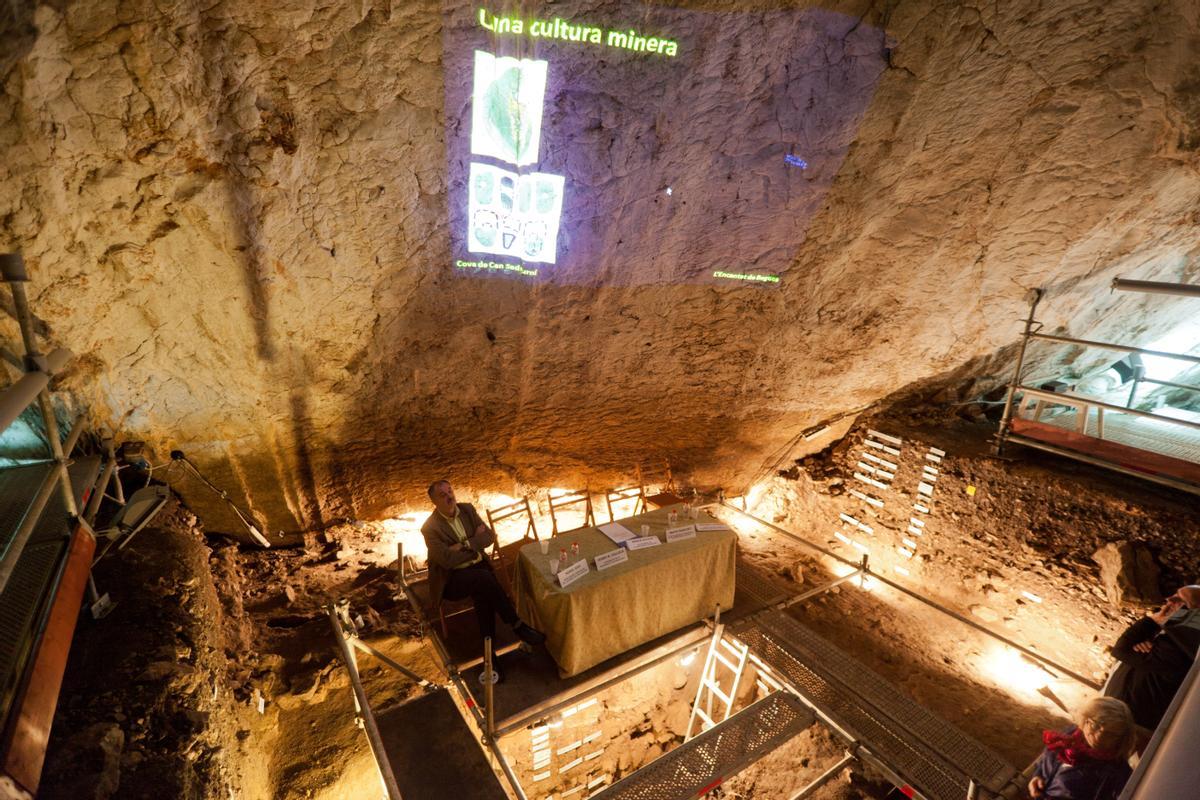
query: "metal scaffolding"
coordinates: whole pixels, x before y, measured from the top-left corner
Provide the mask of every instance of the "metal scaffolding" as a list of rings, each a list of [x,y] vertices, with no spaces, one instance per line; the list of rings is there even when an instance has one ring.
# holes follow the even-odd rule
[[[1023,383],[1023,373],[1029,343],[1039,341],[1200,364],[1200,356],[1162,351],[1125,344],[1043,333],[1034,315],[1044,293],[1035,289],[1029,295],[1030,306],[996,437],[995,453],[1002,454],[1006,445],[1012,442],[1200,495],[1200,422],[1132,408],[1141,383],[1200,393],[1200,387],[1147,377],[1138,370],[1133,376],[1131,389],[1124,406],[1071,391],[1053,391]],[[1114,289],[1171,294],[1192,298],[1200,296],[1200,287],[1196,286],[1116,279]]]

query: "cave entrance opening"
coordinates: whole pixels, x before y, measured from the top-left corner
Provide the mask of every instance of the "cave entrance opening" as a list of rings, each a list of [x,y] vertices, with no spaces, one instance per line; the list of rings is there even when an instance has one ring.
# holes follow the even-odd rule
[[[1200,387],[1153,376],[1163,374],[1146,368],[1167,363],[1200,366],[1200,355],[1156,350],[1115,342],[1097,341],[1041,332],[1035,313],[1044,293],[1033,289],[1013,378],[1009,385],[996,440],[997,455],[1010,442],[1084,462],[1200,495],[1200,412],[1173,399],[1182,392],[1200,398]],[[1097,382],[1083,379],[1070,383],[1056,381],[1039,387],[1023,383],[1023,370],[1028,348],[1033,341],[1128,354],[1131,368],[1115,370],[1110,365],[1105,371],[1120,375],[1108,392],[1097,391]],[[1138,388],[1143,383],[1157,388],[1138,397]]]

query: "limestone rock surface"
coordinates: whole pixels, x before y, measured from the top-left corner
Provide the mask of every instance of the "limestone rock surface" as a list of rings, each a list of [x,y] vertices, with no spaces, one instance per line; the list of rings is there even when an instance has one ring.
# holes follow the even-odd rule
[[[678,283],[559,285],[466,277],[454,271],[448,211],[447,118],[442,4],[433,2],[164,2],[100,0],[86,3],[19,3],[0,27],[0,248],[22,250],[31,270],[30,296],[47,340],[78,354],[64,387],[100,422],[151,444],[159,456],[178,446],[273,531],[309,529],[336,519],[377,516],[423,501],[423,485],[442,474],[470,489],[518,493],[526,486],[617,484],[665,466],[697,483],[741,490],[816,424],[865,407],[909,385],[950,375],[991,380],[1008,374],[1028,288],[1047,289],[1040,315],[1049,330],[1149,343],[1186,318],[1189,301],[1108,292],[1112,277],[1200,282],[1200,8],[1193,0],[971,4],[911,0],[834,2],[832,10],[881,31],[870,100],[810,216],[787,242],[784,279],[778,286]],[[763,28],[754,54],[705,40],[703,66],[725,79],[703,85],[762,104],[761,58],[790,46],[786,26]],[[1031,375],[1047,379],[1104,366],[1094,353],[1045,349],[1031,353]],[[680,161],[678,184],[700,190],[713,182],[709,166],[741,158],[735,140]],[[830,75],[863,66],[854,24],[823,56]],[[220,528],[222,504],[189,477],[166,474]],[[749,3],[677,3],[737,23]],[[652,170],[653,148],[622,150],[621,170]],[[672,105],[676,132],[713,97]],[[596,0],[583,11],[614,16],[629,6]],[[713,193],[737,215],[740,200]],[[15,326],[0,331],[14,350]],[[622,110],[590,99],[617,119]],[[619,221],[636,232],[637,213]]]
[[[1127,541],[1107,543],[1093,554],[1092,559],[1100,568],[1100,577],[1107,599],[1116,606],[1124,602],[1134,602],[1146,604],[1156,603],[1162,599],[1159,578],[1159,568],[1151,552],[1146,548]]]

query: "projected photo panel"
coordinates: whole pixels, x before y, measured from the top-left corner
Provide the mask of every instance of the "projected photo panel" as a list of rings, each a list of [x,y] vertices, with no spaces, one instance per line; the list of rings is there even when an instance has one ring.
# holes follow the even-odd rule
[[[502,8],[444,0],[443,40],[449,226],[454,270],[464,276],[506,276],[528,281],[590,286],[698,283],[774,286],[785,280],[839,170],[886,65],[887,37],[858,18],[819,8],[726,12],[564,0]]]
[[[471,151],[473,155],[490,156],[521,167],[537,162],[540,142],[547,69],[547,61],[521,60],[503,57],[498,58],[486,52],[476,50],[474,64],[474,88],[472,99]]]
[[[530,262],[554,263],[562,204],[564,179],[560,176],[539,173],[519,174],[485,164],[471,163],[470,175],[468,250],[472,253],[483,253],[515,257]]]

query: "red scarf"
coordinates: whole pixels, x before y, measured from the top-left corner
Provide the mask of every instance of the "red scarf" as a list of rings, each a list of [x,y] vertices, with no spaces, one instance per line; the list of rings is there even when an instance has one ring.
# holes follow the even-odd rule
[[[1043,741],[1047,749],[1056,753],[1061,762],[1074,766],[1082,759],[1091,759],[1103,761],[1117,760],[1116,752],[1096,749],[1088,745],[1082,731],[1078,728],[1072,728],[1064,732],[1059,732],[1047,730],[1043,731]]]

